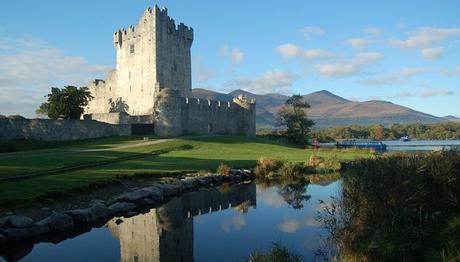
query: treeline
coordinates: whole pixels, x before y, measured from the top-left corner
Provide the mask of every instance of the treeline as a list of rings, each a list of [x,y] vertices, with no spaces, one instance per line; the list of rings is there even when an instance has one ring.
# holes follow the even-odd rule
[[[364,139],[387,140],[397,140],[405,136],[409,136],[410,139],[425,140],[451,140],[460,139],[460,123],[456,122],[444,122],[446,123],[426,124],[408,124],[404,125],[400,124],[395,124],[389,127],[385,127],[381,125],[363,126],[355,125],[343,127],[334,127],[318,130],[312,136],[320,141],[331,141],[339,139]]]

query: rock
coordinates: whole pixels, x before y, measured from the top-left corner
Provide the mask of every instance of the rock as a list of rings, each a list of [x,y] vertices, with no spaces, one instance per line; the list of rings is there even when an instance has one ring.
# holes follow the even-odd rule
[[[6,238],[1,232],[0,235],[0,246],[4,245],[5,244],[7,239]]]
[[[186,179],[182,181],[182,182],[184,189],[185,190],[189,191],[197,189],[200,185],[200,183],[197,179],[193,178],[191,179]]]
[[[126,202],[117,202],[117,203],[110,205],[108,208],[109,211],[111,215],[126,213],[134,210],[138,207],[135,204]]]
[[[184,187],[183,185],[175,184],[157,184],[154,186],[162,190],[163,194],[164,197],[168,197],[175,196],[183,192],[184,191]]]
[[[42,235],[50,232],[50,231],[49,227],[45,226],[34,225],[33,227],[27,229],[31,232],[31,237],[36,236]]]
[[[92,208],[86,208],[82,209],[77,209],[65,211],[64,213],[72,217],[74,222],[74,224],[79,225],[83,224],[87,224],[94,221],[93,215],[91,209]]]
[[[151,186],[143,189],[144,190],[148,192],[149,192],[149,194],[148,198],[149,198],[157,202],[159,202],[163,201],[163,191],[162,189],[155,186]]]
[[[14,214],[13,212],[10,211],[3,213],[8,216],[10,216]]]
[[[4,232],[8,240],[8,241],[12,242],[22,240],[29,238],[33,236],[32,232],[28,229],[24,228],[9,228],[4,231]]]
[[[159,202],[156,201],[152,199],[146,198],[147,199],[142,199],[139,203],[143,206],[152,206],[159,203]]]
[[[46,211],[52,210],[48,207],[44,207],[42,208],[41,209],[41,210]]]
[[[63,232],[68,231],[73,229],[74,225],[73,218],[70,216],[66,214],[56,212],[52,212],[54,213],[52,214],[46,218],[36,223],[35,224],[35,225],[40,226],[47,226],[50,230],[50,232]]]
[[[90,207],[91,212],[93,221],[96,221],[104,219],[108,217],[109,217],[109,211],[107,207],[102,200],[96,200],[91,202]]]
[[[5,218],[3,225],[3,227],[23,228],[25,228],[33,226],[34,222],[31,218],[23,216],[16,216],[12,215]]]
[[[149,187],[147,188],[140,189],[133,191],[124,193],[115,197],[111,199],[108,203],[111,204],[118,202],[136,202],[142,199],[147,198],[155,198],[153,199],[162,198],[161,190],[156,187]]]

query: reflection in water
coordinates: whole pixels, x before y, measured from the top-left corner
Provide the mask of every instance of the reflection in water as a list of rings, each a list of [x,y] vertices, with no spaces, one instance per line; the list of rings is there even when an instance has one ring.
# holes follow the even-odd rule
[[[0,250],[0,254],[4,259],[27,261],[189,261],[244,261],[252,251],[266,251],[274,242],[280,242],[302,256],[308,261],[314,260],[314,254],[320,244],[319,236],[328,232],[314,221],[319,207],[319,200],[326,200],[337,193],[341,186],[341,182],[315,184],[302,182],[301,186],[297,181],[257,181],[257,189],[255,183],[227,186],[188,193],[146,213],[128,218],[115,218],[98,228],[93,228],[88,232],[81,231],[69,236],[53,236],[30,243],[19,243],[13,247],[9,246],[7,250]]]
[[[193,216],[226,209],[231,207],[239,212],[246,213],[250,207],[256,205],[256,187],[254,183],[231,186],[225,190],[212,189],[188,193],[178,198],[173,199],[159,208],[150,210],[149,213],[143,214],[128,218],[114,218],[106,224],[114,236],[120,240],[121,261],[193,261]],[[245,225],[244,217],[238,216],[230,223],[223,225],[224,230],[239,229]]]

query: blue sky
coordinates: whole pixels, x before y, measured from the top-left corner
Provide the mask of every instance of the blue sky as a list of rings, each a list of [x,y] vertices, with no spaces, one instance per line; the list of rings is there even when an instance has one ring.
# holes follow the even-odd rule
[[[120,28],[136,24],[144,9],[155,4],[166,7],[171,17],[194,28],[195,38],[192,50],[193,86],[226,92],[239,88],[258,93],[304,94],[325,89],[348,99],[362,101],[376,99],[386,100],[439,116],[450,115],[460,116],[460,3],[456,1],[310,1],[208,1],[86,0],[72,1],[50,0],[33,1],[17,0],[3,0],[0,4],[0,92],[0,115],[19,113],[31,117],[51,86],[69,84],[84,85],[94,78],[104,78],[107,71],[115,66],[115,53],[112,43],[112,33]]]

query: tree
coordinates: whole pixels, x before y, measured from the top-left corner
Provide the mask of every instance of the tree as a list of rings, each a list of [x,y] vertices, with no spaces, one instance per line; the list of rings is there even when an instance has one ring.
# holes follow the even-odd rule
[[[315,123],[307,117],[307,110],[311,106],[306,102],[304,101],[302,96],[298,95],[294,95],[285,102],[282,108],[279,109],[277,117],[279,125],[285,125],[287,128],[287,137],[289,142],[301,146],[305,146],[308,142],[311,135],[311,128]]]
[[[375,140],[383,140],[384,138],[384,126],[379,124],[375,125],[374,125],[372,130],[373,132],[373,136]]]
[[[90,94],[87,87],[66,86],[62,89],[54,87],[51,88],[51,93],[47,95],[47,102],[42,103],[36,111],[37,114],[41,115],[45,115],[52,119],[79,119],[84,112],[84,108],[93,97]]]

